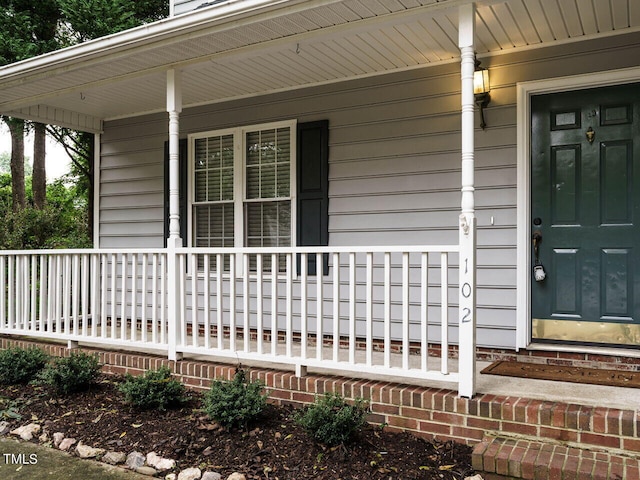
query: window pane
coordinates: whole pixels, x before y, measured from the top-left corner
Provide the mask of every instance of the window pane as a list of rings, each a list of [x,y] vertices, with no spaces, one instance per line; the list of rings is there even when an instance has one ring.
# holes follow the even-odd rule
[[[194,227],[195,245],[201,247],[230,247],[234,246],[234,208],[232,202],[212,205],[200,205],[194,206]]]
[[[290,127],[273,130],[266,130],[246,133],[247,153],[246,180],[246,199],[264,199],[290,197],[290,170],[291,162]]]
[[[224,135],[195,140],[195,201],[199,202],[229,200],[233,200],[233,135]]]
[[[291,246],[291,201],[286,201],[264,202],[254,202],[245,204],[246,218],[246,245],[251,247],[254,246]]]

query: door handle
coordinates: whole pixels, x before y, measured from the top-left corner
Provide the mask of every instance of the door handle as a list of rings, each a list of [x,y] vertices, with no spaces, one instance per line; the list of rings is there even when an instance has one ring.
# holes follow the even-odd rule
[[[534,275],[534,279],[538,282],[542,282],[546,277],[546,273],[540,261],[539,256],[539,246],[543,239],[542,233],[538,230],[533,232],[532,238],[534,247],[535,263],[533,270]]]
[[[534,255],[535,253],[536,260],[538,260],[539,254],[539,246],[542,241],[543,236],[540,230],[536,230],[535,232],[534,230],[532,237],[534,248]]]

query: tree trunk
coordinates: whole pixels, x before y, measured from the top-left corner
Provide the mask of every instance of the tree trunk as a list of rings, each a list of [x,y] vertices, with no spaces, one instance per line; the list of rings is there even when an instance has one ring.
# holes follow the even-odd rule
[[[45,147],[46,129],[46,125],[39,123],[34,123],[34,151],[33,162],[32,185],[34,205],[37,209],[42,209],[46,201],[46,172],[45,161],[46,151]]]
[[[5,120],[8,126],[11,134],[12,144],[10,167],[11,171],[12,193],[13,211],[17,211],[25,207],[26,203],[25,181],[24,174],[24,121],[12,118]]]

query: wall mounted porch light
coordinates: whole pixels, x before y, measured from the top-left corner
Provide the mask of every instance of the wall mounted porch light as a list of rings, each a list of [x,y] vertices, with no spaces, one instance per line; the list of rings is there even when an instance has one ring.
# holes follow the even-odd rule
[[[480,126],[484,131],[486,124],[484,117],[484,108],[487,107],[490,102],[490,97],[489,93],[490,89],[489,74],[489,70],[480,66],[480,61],[476,59],[475,61],[474,82],[474,90],[475,104],[479,107],[481,123]]]

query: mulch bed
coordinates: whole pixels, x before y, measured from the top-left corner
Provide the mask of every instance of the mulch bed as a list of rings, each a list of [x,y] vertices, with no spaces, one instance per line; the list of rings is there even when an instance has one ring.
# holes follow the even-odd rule
[[[226,431],[210,421],[201,411],[201,393],[189,392],[189,401],[180,408],[164,411],[139,411],[123,403],[122,395],[117,389],[118,377],[104,375],[90,391],[59,398],[42,386],[0,386],[0,415],[13,406],[22,416],[22,420],[10,419],[12,429],[30,423],[39,423],[50,437],[57,431],[91,446],[128,453],[138,451],[144,454],[154,451],[160,455],[177,460],[177,470],[197,466],[203,470],[218,471],[224,479],[233,472],[243,472],[248,479],[325,479],[329,480],[366,479],[404,480],[419,479],[462,479],[473,474],[470,447],[452,442],[432,442],[404,433],[390,433],[380,426],[368,426],[347,446],[328,448],[313,441],[294,421],[292,407],[269,405],[259,423],[246,430]]]

